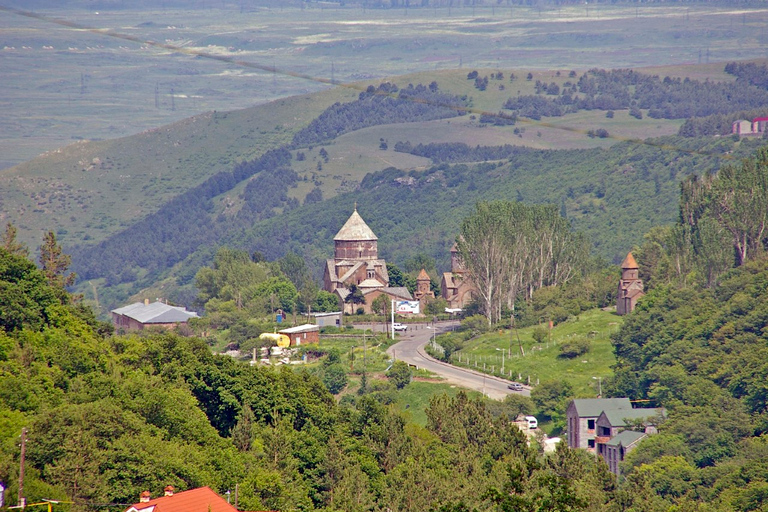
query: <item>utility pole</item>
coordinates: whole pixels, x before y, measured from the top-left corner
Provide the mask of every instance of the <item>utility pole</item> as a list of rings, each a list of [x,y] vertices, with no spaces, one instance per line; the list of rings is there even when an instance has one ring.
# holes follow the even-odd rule
[[[395,339],[394,320],[395,300],[391,300],[391,339],[393,340]]]
[[[21,447],[20,460],[19,479],[18,500],[17,504],[23,509],[26,505],[26,501],[23,495],[24,471],[25,462],[26,440],[27,429],[22,427],[21,434]]]

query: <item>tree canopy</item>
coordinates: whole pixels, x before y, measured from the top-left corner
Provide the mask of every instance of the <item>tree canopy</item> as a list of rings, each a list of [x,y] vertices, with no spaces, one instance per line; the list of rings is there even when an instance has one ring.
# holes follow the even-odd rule
[[[526,205],[519,203],[497,201],[477,203],[475,212],[462,222],[457,248],[465,265],[478,289],[484,311],[489,323],[497,322],[505,310],[512,310],[518,297],[530,298],[535,290],[546,286],[563,284],[582,270],[588,254],[588,245],[583,235],[572,232],[568,221],[560,216],[558,208],[553,205]]]

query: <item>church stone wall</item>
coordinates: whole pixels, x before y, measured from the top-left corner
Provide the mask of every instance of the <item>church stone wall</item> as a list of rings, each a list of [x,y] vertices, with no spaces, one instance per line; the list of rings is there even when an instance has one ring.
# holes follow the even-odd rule
[[[377,240],[359,241],[343,241],[337,240],[335,243],[335,259],[340,260],[378,259]]]

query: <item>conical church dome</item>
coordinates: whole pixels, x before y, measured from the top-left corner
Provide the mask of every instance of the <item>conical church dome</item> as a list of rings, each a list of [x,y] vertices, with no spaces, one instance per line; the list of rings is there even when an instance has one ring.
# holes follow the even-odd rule
[[[334,238],[334,241],[373,241],[378,240],[376,236],[355,209],[355,210]]]

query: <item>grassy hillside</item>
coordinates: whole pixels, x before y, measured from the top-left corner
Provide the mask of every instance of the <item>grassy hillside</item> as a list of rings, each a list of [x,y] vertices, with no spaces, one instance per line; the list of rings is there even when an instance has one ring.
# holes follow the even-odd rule
[[[543,343],[536,342],[533,335],[538,326],[522,328],[517,332],[506,330],[485,334],[467,342],[463,349],[452,355],[451,363],[498,375],[503,361],[505,373],[514,380],[535,385],[540,382],[554,380],[567,380],[573,387],[575,396],[592,397],[598,395],[600,380],[611,376],[615,358],[609,335],[619,330],[623,322],[623,318],[610,311],[596,309],[584,312],[554,327]],[[560,350],[564,343],[577,339],[589,340],[589,352],[573,358],[560,357]],[[526,355],[521,355],[520,344]],[[546,319],[541,326],[546,327]]]
[[[242,160],[256,158],[265,151],[289,142],[293,134],[333,103],[354,98],[355,92],[339,88],[232,112],[211,112],[129,137],[105,141],[83,141],[43,155],[23,164],[0,171],[1,222],[12,221],[17,224],[22,239],[36,248],[44,231],[54,228],[63,244],[70,245],[90,240],[98,241],[156,211],[159,206],[218,172],[231,167]]]
[[[569,71],[532,72],[530,81],[522,70],[478,69],[478,77],[493,76],[481,91],[463,69],[405,76],[393,80],[404,90],[408,84],[436,82],[442,95],[459,98],[468,113],[455,117],[413,114],[425,104],[414,102],[399,107],[410,122],[395,123],[384,111],[341,110],[328,120],[328,135],[308,135],[304,129],[334,102],[357,102],[358,90],[380,82],[374,81],[307,96],[301,96],[238,112],[211,113],[125,139],[79,144],[0,174],[4,218],[18,219],[25,239],[34,247],[42,230],[54,227],[65,246],[74,247],[75,269],[87,281],[80,290],[107,309],[146,289],[153,294],[189,303],[196,268],[209,262],[219,243],[259,251],[274,259],[290,250],[304,256],[319,277],[322,261],[330,254],[331,240],[357,200],[363,214],[380,238],[382,255],[398,263],[417,253],[427,253],[443,265],[461,219],[478,200],[506,199],[559,204],[576,228],[588,233],[596,254],[617,261],[650,227],[675,220],[678,181],[689,174],[717,170],[723,159],[748,155],[756,143],[729,140],[668,138],[680,126],[681,119],[651,119],[647,112],[639,120],[618,109],[611,118],[597,108],[540,120],[522,118],[511,127],[482,123],[484,112],[497,113],[509,97],[518,94],[550,102],[558,95],[531,95],[540,83],[566,88],[581,78]],[[435,166],[430,159],[393,150],[397,141],[415,145],[442,142],[495,146],[510,144],[542,149],[521,151],[498,162]],[[279,147],[291,150],[278,159],[263,160],[266,151]],[[324,202],[304,205],[307,194],[320,189]],[[701,72],[720,78],[723,70],[705,66]],[[668,136],[647,144],[635,141],[649,136]],[[607,137],[589,137],[589,131],[601,129]],[[355,117],[375,114],[373,125]],[[60,169],[56,179],[49,178],[52,167]],[[240,172],[244,165],[255,170]]]
[[[22,239],[35,248],[45,230],[54,228],[65,245],[99,241],[156,211],[162,204],[197,185],[215,173],[232,167],[235,163],[260,156],[264,151],[289,142],[292,136],[335,101],[351,101],[363,87],[381,82],[375,80],[307,95],[293,97],[238,111],[210,112],[129,137],[102,141],[82,141],[42,155],[10,169],[0,170],[0,222],[10,220],[18,225]],[[606,147],[618,140],[661,136],[675,133],[682,121],[644,118],[640,121],[619,110],[611,120],[600,111],[584,111],[542,121],[522,120],[514,127],[497,127],[478,123],[481,112],[499,113],[505,100],[512,96],[533,94],[536,81],[561,85],[575,81],[568,72],[531,70],[532,80],[527,80],[528,69],[477,68],[480,77],[502,73],[503,79],[491,79],[485,91],[476,90],[466,68],[415,73],[390,79],[401,86],[437,81],[444,92],[468,97],[472,115],[456,119],[408,124],[381,125],[343,135],[326,148],[332,159],[318,171],[316,158],[319,147],[304,149],[308,160],[293,166],[304,182],[290,194],[301,202],[316,181],[326,199],[355,188],[365,174],[391,166],[406,169],[425,167],[427,161],[378,149],[381,138],[391,145],[400,140],[419,142],[463,142],[473,145],[516,144],[545,149]],[[723,78],[722,66],[702,65],[677,68],[678,73],[719,80]],[[238,189],[222,197],[217,211],[238,207]],[[586,137],[586,130],[604,128],[612,136],[606,139]]]
[[[357,203],[359,211],[378,236],[380,255],[400,264],[415,254],[422,253],[435,257],[439,268],[446,268],[449,249],[455,238],[461,219],[469,213],[477,200],[502,199],[562,204],[575,228],[586,232],[596,254],[618,262],[653,225],[672,223],[677,219],[678,181],[691,172],[706,172],[716,169],[721,163],[720,157],[729,154],[734,157],[750,154],[760,141],[736,143],[730,139],[693,141],[689,139],[667,138],[655,142],[685,148],[686,152],[669,151],[658,146],[623,143],[606,150],[527,151],[506,161],[484,164],[431,166],[426,170],[408,172],[392,169],[368,175],[358,190],[342,194],[321,203],[305,205],[284,213],[223,234],[217,243],[251,251],[258,250],[271,259],[292,251],[303,256],[319,278],[324,260],[332,254],[332,238]],[[146,274],[139,271],[138,279],[104,289],[100,280],[95,280],[82,290],[91,299],[98,292],[103,306],[109,307],[149,286],[155,286],[147,296],[163,296],[182,301],[191,300],[193,277],[199,265],[208,264],[215,250],[214,245],[203,245],[175,265],[171,272]],[[101,264],[116,256],[104,251]]]

